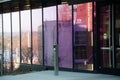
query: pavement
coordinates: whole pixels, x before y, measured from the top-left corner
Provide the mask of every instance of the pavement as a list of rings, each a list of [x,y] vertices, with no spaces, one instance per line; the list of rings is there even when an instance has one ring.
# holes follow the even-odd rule
[[[100,74],[86,73],[74,72],[60,71],[59,70],[59,75],[55,76],[54,73],[55,72],[51,70],[47,70],[47,71],[34,72],[25,74],[16,75],[2,76],[1,75],[0,80],[120,80],[120,76],[110,75]]]

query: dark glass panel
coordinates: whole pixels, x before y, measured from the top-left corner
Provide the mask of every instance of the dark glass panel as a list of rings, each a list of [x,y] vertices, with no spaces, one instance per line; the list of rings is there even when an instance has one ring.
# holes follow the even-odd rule
[[[111,53],[112,55],[111,50],[111,39],[110,34],[111,36],[110,23],[110,9],[109,5],[105,6],[104,6],[100,8],[100,42],[101,56],[101,67],[105,67],[103,68],[107,67],[111,67]]]
[[[93,45],[93,37],[92,22],[92,3],[83,3],[85,4],[80,4],[74,5],[74,65],[75,69],[89,70],[93,70],[93,51],[92,53]]]
[[[115,18],[115,26],[116,24],[115,29],[115,38],[116,52],[116,67],[119,68],[120,68],[120,9],[119,11],[120,5],[118,4],[117,4],[115,9],[115,13],[116,17]]]

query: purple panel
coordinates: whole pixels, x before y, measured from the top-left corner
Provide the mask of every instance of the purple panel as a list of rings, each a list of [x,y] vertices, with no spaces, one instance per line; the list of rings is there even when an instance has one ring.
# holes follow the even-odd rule
[[[44,47],[45,45],[44,51],[45,49],[44,54],[44,61],[45,65],[49,66],[53,66],[53,45],[56,39],[55,35],[56,29],[56,21],[45,21],[44,24]]]
[[[68,68],[72,68],[72,21],[59,21],[59,26],[58,27],[59,31],[58,35],[59,39],[59,48],[58,46],[59,50],[59,66],[62,67]]]

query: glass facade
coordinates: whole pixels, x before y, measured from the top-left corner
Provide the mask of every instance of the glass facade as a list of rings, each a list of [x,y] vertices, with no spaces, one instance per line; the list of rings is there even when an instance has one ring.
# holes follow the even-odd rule
[[[4,64],[3,63],[4,71],[5,72],[9,72],[16,69],[20,67],[20,64],[31,65],[40,65],[49,67],[53,67],[54,63],[54,49],[55,45],[57,45],[58,59],[59,68],[65,68],[75,70],[85,70],[89,71],[107,69],[120,69],[120,17],[119,4],[115,2],[113,3],[107,1],[107,3],[97,2],[92,2],[76,4],[70,5],[64,2],[61,4],[54,6],[49,6],[53,4],[47,4],[41,5],[38,0],[38,3],[33,0],[31,3],[25,1],[19,3],[19,2],[4,3],[0,3],[0,55],[2,54],[3,54]],[[0,60],[1,60],[1,56],[0,56]]]
[[[15,71],[15,69],[19,68],[20,64],[33,64],[37,65],[52,66],[54,65],[53,55],[54,51],[54,45],[58,44],[58,63],[60,68],[65,68],[83,70],[93,70],[93,40],[92,19],[92,3],[87,3],[83,4],[78,4],[74,5],[62,4],[57,6],[53,6],[41,8],[39,7],[31,9],[30,8],[29,6],[24,8],[22,6],[19,10],[19,6],[18,8],[12,9],[9,11],[3,12],[3,20],[1,17],[1,24],[3,24],[4,42],[4,64],[8,64],[3,66],[7,69],[11,69],[12,67]],[[2,52],[2,30],[1,28],[0,45],[0,49]],[[32,7],[34,6],[33,4]]]

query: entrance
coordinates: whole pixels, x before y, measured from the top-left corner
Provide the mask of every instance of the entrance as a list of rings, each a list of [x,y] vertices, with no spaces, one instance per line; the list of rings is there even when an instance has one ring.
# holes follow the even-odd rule
[[[98,6],[97,5],[98,11],[98,19],[97,23],[99,27],[98,32],[99,32],[98,36],[99,34],[98,42],[99,40],[99,68],[100,70],[103,69],[115,70],[120,69],[120,9],[119,11],[120,6],[119,6],[120,4],[113,3],[107,4],[102,4],[101,6],[100,2]]]
[[[100,18],[99,16],[100,23],[99,27],[100,26],[99,32],[100,32],[99,36],[100,42],[100,54],[101,56],[100,67],[105,68],[110,68],[114,67],[113,61],[114,63],[114,56],[113,58],[114,54],[114,27],[112,23],[112,19],[113,17],[111,13],[111,5],[104,5],[103,7],[102,5],[99,9],[99,14]]]

